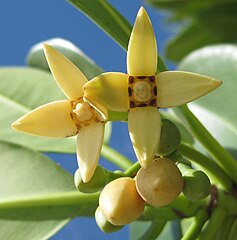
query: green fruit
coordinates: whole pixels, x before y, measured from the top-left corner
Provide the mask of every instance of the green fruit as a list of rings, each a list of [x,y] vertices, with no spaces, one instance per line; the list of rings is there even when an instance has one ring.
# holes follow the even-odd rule
[[[82,192],[87,193],[92,193],[101,190],[106,184],[109,180],[109,174],[105,169],[98,165],[96,168],[96,169],[93,176],[89,182],[85,183],[83,181],[81,177],[80,170],[80,169],[77,170],[74,175],[74,182],[77,189]]]
[[[38,68],[49,71],[49,68],[46,60],[45,57],[43,49],[43,43],[47,43],[53,47],[61,53],[77,66],[80,70],[81,69],[88,79],[92,78],[96,75],[100,74],[102,71],[99,67],[95,65],[95,63],[78,48],[75,45],[68,41],[60,38],[56,38],[52,39],[46,40],[43,42],[41,42],[33,46],[30,50],[27,57],[27,64],[30,66]]]
[[[197,170],[190,169],[186,171],[183,177],[184,181],[184,186],[183,193],[188,199],[192,201],[196,201],[201,200],[207,197],[210,193],[211,188],[211,184],[209,179],[207,175],[204,172]]]
[[[95,215],[95,219],[98,226],[102,231],[106,233],[110,233],[118,231],[124,227],[122,226],[116,226],[112,224],[108,221],[107,221],[102,212],[99,206],[96,210]]]
[[[179,131],[175,124],[174,124],[170,121],[166,119],[163,119],[162,122],[161,134],[160,141],[156,155],[161,156],[166,156],[170,154],[175,151],[178,147],[181,141],[181,136]]]

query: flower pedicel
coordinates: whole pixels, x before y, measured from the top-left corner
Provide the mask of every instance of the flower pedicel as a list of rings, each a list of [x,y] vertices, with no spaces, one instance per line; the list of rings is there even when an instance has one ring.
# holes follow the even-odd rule
[[[184,104],[206,94],[219,86],[221,81],[202,75],[188,72],[178,71],[168,71],[156,73],[157,65],[157,49],[155,35],[149,18],[144,8],[140,7],[131,35],[128,47],[127,58],[127,74],[115,72],[110,72],[99,75],[84,85],[84,99],[95,106],[102,105],[109,110],[122,112],[129,111],[128,116],[128,127],[131,140],[137,157],[142,167],[146,168],[151,164],[159,144],[161,127],[161,121],[159,112],[156,108],[164,108],[173,107]]]

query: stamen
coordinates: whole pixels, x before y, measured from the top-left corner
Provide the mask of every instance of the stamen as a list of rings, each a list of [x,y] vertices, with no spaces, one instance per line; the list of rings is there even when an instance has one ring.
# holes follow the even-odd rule
[[[81,122],[89,121],[91,118],[92,120],[92,118],[94,114],[92,109],[91,108],[90,104],[85,102],[81,102],[83,103],[79,103],[75,106],[77,107],[72,111],[76,114],[77,119]]]
[[[78,129],[82,128],[81,127],[90,125],[91,123],[100,122],[104,122],[104,120],[103,118],[97,110],[88,103],[83,101],[83,99],[81,98],[71,102],[72,109],[71,113],[71,117],[75,123]]]

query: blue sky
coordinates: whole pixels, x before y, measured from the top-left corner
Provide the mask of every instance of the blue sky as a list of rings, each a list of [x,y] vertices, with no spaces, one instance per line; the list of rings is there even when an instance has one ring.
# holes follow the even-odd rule
[[[29,48],[34,44],[48,39],[57,37],[64,38],[72,42],[76,45],[106,71],[117,71],[126,72],[126,53],[100,29],[85,16],[64,0],[51,1],[47,0],[36,1],[22,0],[0,0],[0,66],[8,66],[25,65],[25,61]],[[166,40],[170,38],[174,33],[174,29],[164,24],[164,14],[153,9],[142,1],[136,0],[129,0],[125,1],[117,0],[108,1],[117,9],[133,24],[138,10],[143,5],[147,10],[152,22],[156,33],[159,51],[163,53]],[[94,219],[75,219],[56,235],[51,240],[92,239],[128,239],[128,227],[112,235],[106,235],[101,232],[96,225]],[[128,136],[126,123],[115,123],[113,129],[111,144],[114,148],[122,150],[123,153],[135,161],[135,157]],[[77,167],[75,156],[63,155],[50,155],[66,169],[73,173]],[[107,167],[113,167],[107,163]],[[102,159],[100,162],[105,163]]]

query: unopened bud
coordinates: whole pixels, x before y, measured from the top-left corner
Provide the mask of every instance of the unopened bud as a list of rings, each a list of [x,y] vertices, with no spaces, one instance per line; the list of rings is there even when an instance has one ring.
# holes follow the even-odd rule
[[[170,121],[166,119],[163,119],[162,122],[161,135],[157,153],[156,154],[156,155],[161,156],[166,156],[170,154],[175,151],[178,147],[181,141],[181,135],[178,129],[175,124]]]
[[[118,231],[122,228],[124,227],[122,226],[116,226],[112,224],[108,221],[107,220],[103,214],[99,206],[96,210],[95,215],[95,219],[98,226],[102,231],[106,233],[110,233]]]
[[[184,177],[183,175],[184,182],[184,186],[183,193],[188,199],[192,201],[196,201],[201,200],[205,198],[210,194],[211,188],[211,184],[209,179],[207,175],[203,172],[199,170],[189,169],[190,170],[186,171]]]
[[[96,169],[93,176],[89,182],[85,183],[83,181],[81,176],[80,169],[77,170],[74,175],[74,181],[76,188],[80,191],[84,193],[92,193],[101,190],[106,184],[108,180],[109,176],[105,169],[98,165],[96,168]]]

